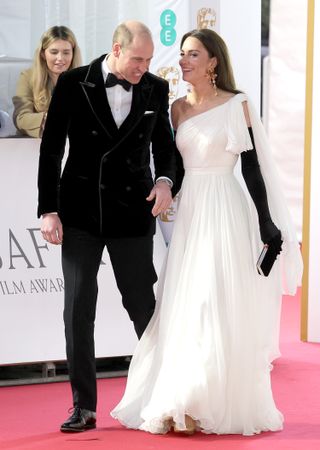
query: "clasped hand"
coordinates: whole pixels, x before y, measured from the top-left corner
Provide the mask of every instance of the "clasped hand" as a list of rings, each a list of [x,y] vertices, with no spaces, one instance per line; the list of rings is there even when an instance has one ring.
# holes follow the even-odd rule
[[[147,201],[151,201],[155,199],[155,203],[151,211],[153,216],[155,217],[169,208],[172,202],[172,197],[171,190],[167,183],[160,181],[158,181],[154,186],[149,195],[146,199]]]
[[[282,245],[283,241],[281,237],[281,232],[272,221],[271,219],[270,219],[261,224],[260,222],[260,228],[261,240],[262,240],[264,244],[268,244],[269,246],[273,246],[276,253],[279,255],[282,249]]]

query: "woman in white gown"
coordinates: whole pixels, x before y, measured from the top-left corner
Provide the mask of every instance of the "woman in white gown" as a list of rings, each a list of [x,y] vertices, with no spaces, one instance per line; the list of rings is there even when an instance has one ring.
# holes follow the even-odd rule
[[[127,427],[157,433],[165,433],[172,429],[192,434],[196,429],[205,433],[252,435],[267,430],[282,430],[283,417],[274,404],[270,381],[271,361],[278,356],[278,330],[282,292],[281,285],[280,263],[278,259],[268,277],[262,277],[257,272],[255,264],[264,242],[276,246],[280,253],[280,228],[283,242],[281,265],[287,291],[293,293],[301,275],[301,256],[293,227],[278,185],[259,118],[255,114],[246,96],[235,89],[227,49],[222,39],[213,30],[195,30],[183,36],[181,44],[181,66],[184,80],[192,84],[192,91],[172,105],[172,122],[177,131],[176,142],[183,159],[185,174],[180,196],[178,210],[167,258],[159,280],[156,311],[137,347],[130,366],[125,394],[111,414]],[[242,161],[242,171],[250,196],[243,189],[233,172],[240,153]]]

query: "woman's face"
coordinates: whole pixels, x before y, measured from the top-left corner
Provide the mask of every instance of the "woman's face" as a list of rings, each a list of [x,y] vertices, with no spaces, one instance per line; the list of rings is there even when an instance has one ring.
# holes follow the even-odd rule
[[[69,69],[72,61],[73,55],[73,49],[71,44],[69,41],[58,39],[51,44],[43,51],[43,56],[46,61],[48,69],[51,74],[56,76]]]
[[[193,37],[188,37],[184,42],[180,52],[181,57],[179,61],[182,71],[183,79],[189,83],[193,84],[206,80],[208,83],[208,77],[207,73],[209,68],[216,67],[217,61],[215,57],[210,58],[208,53],[206,49],[202,43],[197,38]]]

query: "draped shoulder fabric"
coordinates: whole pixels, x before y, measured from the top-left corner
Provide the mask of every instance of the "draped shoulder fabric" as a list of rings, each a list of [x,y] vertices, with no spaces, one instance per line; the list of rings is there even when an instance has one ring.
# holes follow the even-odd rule
[[[273,220],[281,230],[283,241],[284,239],[283,250],[280,257],[280,268],[282,276],[282,293],[287,294],[294,295],[297,288],[301,283],[303,267],[300,247],[294,225],[288,210],[275,163],[270,150],[266,133],[251,101],[247,98],[249,109],[250,117],[254,135],[255,143],[261,170],[266,186],[269,206]]]

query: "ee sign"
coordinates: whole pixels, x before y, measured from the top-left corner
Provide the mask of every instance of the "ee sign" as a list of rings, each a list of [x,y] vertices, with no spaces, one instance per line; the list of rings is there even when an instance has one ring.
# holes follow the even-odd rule
[[[172,10],[168,9],[162,12],[160,16],[160,23],[161,27],[160,38],[162,44],[166,46],[170,46],[174,44],[176,40],[176,31],[174,28],[176,24],[176,16],[175,14]]]

